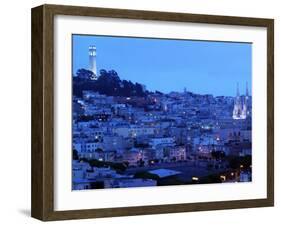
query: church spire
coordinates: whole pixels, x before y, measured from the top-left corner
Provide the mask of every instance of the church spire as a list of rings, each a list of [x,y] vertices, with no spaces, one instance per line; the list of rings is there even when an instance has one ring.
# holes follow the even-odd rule
[[[247,115],[247,96],[240,96],[239,87],[239,83],[237,83],[236,96],[234,99],[234,103],[233,114],[232,118],[235,119],[246,119]],[[248,92],[247,89],[249,88],[246,88],[246,93]]]
[[[240,96],[239,87],[239,83],[237,81],[237,86],[236,95],[237,97]]]
[[[250,96],[249,95],[248,88],[248,82],[246,82],[246,97]]]

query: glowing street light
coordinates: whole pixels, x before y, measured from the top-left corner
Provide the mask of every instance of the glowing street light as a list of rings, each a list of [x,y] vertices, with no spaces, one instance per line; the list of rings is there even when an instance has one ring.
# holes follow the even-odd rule
[[[193,178],[192,176],[192,180],[195,181],[199,181],[199,178],[194,176]]]

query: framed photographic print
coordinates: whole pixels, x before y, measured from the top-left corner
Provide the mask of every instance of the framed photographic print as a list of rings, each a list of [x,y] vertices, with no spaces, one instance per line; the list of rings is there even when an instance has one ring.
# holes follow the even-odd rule
[[[274,206],[274,44],[274,20],[268,19],[204,15],[52,5],[43,5],[32,9],[32,216],[45,221],[55,220],[89,218],[242,208]]]

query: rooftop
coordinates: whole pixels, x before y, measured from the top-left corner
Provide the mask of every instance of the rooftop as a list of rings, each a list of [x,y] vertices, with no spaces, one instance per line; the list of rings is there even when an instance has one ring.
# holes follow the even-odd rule
[[[176,175],[181,174],[181,172],[173,170],[167,169],[155,169],[157,170],[153,170],[149,171],[149,173],[154,174],[160,177],[161,178],[172,176]]]

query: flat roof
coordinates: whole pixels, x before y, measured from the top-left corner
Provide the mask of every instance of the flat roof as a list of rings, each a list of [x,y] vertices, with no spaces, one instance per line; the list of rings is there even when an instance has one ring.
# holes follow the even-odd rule
[[[168,169],[155,169],[157,170],[153,170],[149,171],[149,173],[154,174],[160,177],[161,178],[172,176],[177,175],[182,173],[179,171],[172,170]]]

